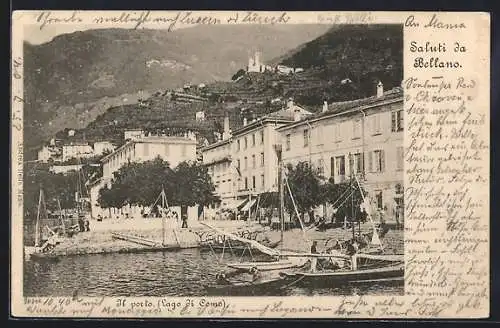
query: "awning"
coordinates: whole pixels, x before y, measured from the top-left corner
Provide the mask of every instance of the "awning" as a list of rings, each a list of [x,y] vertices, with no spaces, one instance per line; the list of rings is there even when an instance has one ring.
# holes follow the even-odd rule
[[[247,205],[245,204],[249,201],[246,197],[246,199],[238,201],[235,204],[235,209],[236,207],[239,211],[244,205]]]
[[[256,203],[256,199],[255,198],[253,199],[245,204],[245,206],[240,210],[243,211],[247,211]]]

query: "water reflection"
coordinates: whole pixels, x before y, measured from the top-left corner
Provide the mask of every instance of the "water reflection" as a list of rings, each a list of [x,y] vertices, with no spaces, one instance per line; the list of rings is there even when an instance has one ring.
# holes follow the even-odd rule
[[[25,296],[71,296],[76,290],[80,296],[199,296],[207,295],[205,286],[214,285],[215,275],[221,271],[221,266],[210,252],[201,252],[197,249],[189,249],[177,252],[162,252],[135,254],[110,254],[63,257],[57,260],[39,262],[35,261],[25,261],[24,290]],[[369,283],[365,284],[349,285],[333,288],[312,290],[294,286],[273,295],[296,295],[394,295],[403,293],[403,286],[399,285]],[[225,254],[224,261],[238,261],[240,257],[233,257],[229,254]]]

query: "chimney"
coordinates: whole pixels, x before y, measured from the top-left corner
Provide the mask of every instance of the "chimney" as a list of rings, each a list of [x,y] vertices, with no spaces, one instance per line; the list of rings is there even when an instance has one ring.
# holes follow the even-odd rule
[[[293,98],[289,98],[287,102],[287,109],[290,110],[294,105],[294,103]]]
[[[229,121],[229,117],[227,113],[226,114],[224,118],[224,127],[222,139],[225,140],[229,139],[231,136],[230,126]]]
[[[245,116],[243,119],[243,126],[246,126],[247,124],[247,119]]]
[[[294,112],[294,121],[300,121],[301,119],[301,115],[300,110],[296,109]]]
[[[224,124],[223,129],[224,127],[224,133],[229,133],[230,126],[229,117],[227,113],[226,114],[224,118]]]
[[[383,85],[381,81],[379,81],[377,85],[377,90],[376,97],[378,98],[383,96],[384,90]]]
[[[322,112],[324,112],[328,111],[328,104],[326,100],[325,100],[323,104]]]

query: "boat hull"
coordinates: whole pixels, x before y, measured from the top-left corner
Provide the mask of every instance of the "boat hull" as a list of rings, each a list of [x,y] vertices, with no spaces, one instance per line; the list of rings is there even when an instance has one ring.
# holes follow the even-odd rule
[[[377,268],[353,270],[349,271],[338,271],[314,272],[281,272],[282,277],[288,280],[296,279],[297,283],[313,285],[326,285],[330,286],[345,283],[369,281],[373,282],[386,280],[403,281],[404,275],[404,264],[400,264],[396,265],[393,265]]]
[[[255,296],[259,295],[262,296],[270,294],[275,294],[280,288],[286,284],[286,280],[280,277],[262,280],[252,282],[233,283],[227,284],[218,284],[213,286],[209,286],[205,289],[209,295],[228,296]]]
[[[305,265],[305,261],[293,260],[278,260],[280,261],[264,262],[252,262],[232,263],[226,264],[229,268],[241,270],[249,270],[256,267],[259,271],[269,271],[290,269],[295,268],[299,268]]]

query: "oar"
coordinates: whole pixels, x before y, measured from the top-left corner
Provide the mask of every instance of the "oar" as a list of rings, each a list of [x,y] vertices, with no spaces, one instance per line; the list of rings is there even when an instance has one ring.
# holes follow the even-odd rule
[[[285,289],[290,287],[297,283],[303,279],[304,279],[305,276],[303,275],[296,280],[289,284],[285,286],[280,287],[280,289]]]

